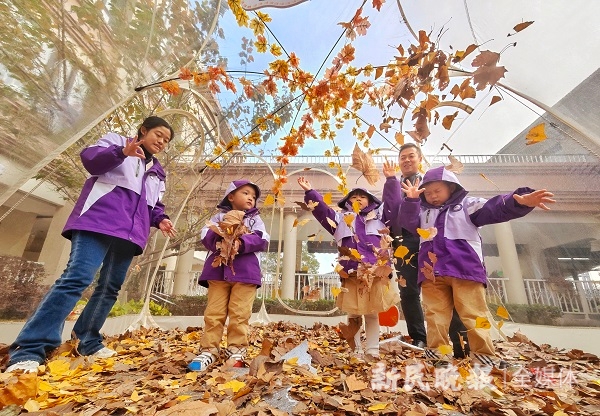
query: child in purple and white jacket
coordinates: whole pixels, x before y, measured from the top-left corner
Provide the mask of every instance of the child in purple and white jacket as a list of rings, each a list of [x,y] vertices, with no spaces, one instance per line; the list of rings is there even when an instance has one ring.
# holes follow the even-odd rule
[[[382,235],[379,231],[387,227],[382,202],[367,190],[360,188],[353,189],[337,204],[342,212],[337,212],[328,206],[320,195],[303,176],[297,182],[305,192],[305,202],[317,202],[312,213],[326,231],[332,234],[338,246],[347,249],[354,249],[360,254],[363,265],[374,265],[389,266],[389,273],[393,273],[389,258],[382,264],[381,256],[377,256],[375,251],[380,250]],[[379,354],[379,312],[387,311],[391,306],[399,302],[399,294],[393,289],[391,279],[386,275],[382,277],[375,277],[369,290],[361,278],[361,267],[357,261],[340,259],[339,264],[344,270],[340,270],[342,291],[337,297],[336,302],[337,307],[348,314],[349,323],[356,322],[361,328],[363,316],[365,321],[366,345],[364,352],[367,356],[377,358]],[[364,353],[360,340],[360,328],[354,338],[354,352],[360,356]],[[347,224],[345,215],[353,215],[352,222]],[[358,205],[358,214],[354,210],[353,203]]]
[[[484,365],[501,367],[505,363],[497,361],[489,329],[476,327],[476,319],[487,316],[488,311],[485,296],[487,276],[483,260],[481,237],[478,228],[484,225],[499,223],[522,217],[530,212],[537,206],[546,210],[550,209],[544,203],[553,203],[552,194],[544,189],[535,191],[529,188],[520,188],[509,194],[499,195],[488,200],[469,196],[454,174],[442,166],[428,171],[424,176],[422,184],[401,183],[407,197],[401,203],[395,220],[398,225],[416,234],[418,227],[430,233],[427,238],[421,237],[418,259],[418,281],[421,286],[427,326],[427,342],[426,357],[434,359],[447,359],[440,354],[439,347],[450,344],[448,333],[454,307],[467,328],[472,360]],[[389,177],[385,185],[390,193],[392,187],[399,188],[400,182]]]
[[[227,348],[224,352],[226,358],[233,361],[233,366],[243,367],[248,343],[248,327],[257,288],[261,286],[260,252],[266,251],[270,237],[256,207],[256,202],[260,195],[260,187],[247,180],[236,180],[229,185],[221,202],[217,206],[219,212],[211,218],[210,223],[218,224],[232,210],[245,211],[243,223],[250,231],[239,238],[239,247],[231,265],[223,264],[213,267],[213,262],[219,254],[218,242],[223,238],[207,225],[201,229],[202,244],[210,251],[198,282],[203,286],[208,287],[208,300],[204,315],[204,332],[200,342],[201,352],[187,367],[193,371],[205,371],[216,362],[220,352],[219,346],[223,336],[225,321],[229,318],[227,329]]]

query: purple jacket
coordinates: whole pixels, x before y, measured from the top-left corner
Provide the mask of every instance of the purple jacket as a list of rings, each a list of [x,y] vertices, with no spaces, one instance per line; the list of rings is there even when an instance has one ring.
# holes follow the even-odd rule
[[[330,208],[323,200],[322,196],[315,190],[305,191],[305,202],[313,201],[318,203],[312,212],[314,216],[327,232],[333,235],[338,246],[356,249],[361,254],[363,262],[374,264],[377,259],[372,247],[380,248],[381,235],[379,231],[387,226],[385,211],[382,202],[369,192],[361,188],[357,188],[369,195],[372,202],[357,215],[353,211],[351,205],[348,201],[350,196],[355,189],[348,193],[337,205],[343,208],[341,212],[337,212]],[[346,272],[357,271],[358,261],[341,260],[340,264]],[[355,216],[352,225],[354,234],[343,219],[345,214]],[[375,216],[371,219],[366,220],[366,215],[375,210]],[[334,227],[329,223],[328,218],[337,225]]]
[[[531,188],[519,188],[512,193],[499,195],[488,200],[481,198],[467,196],[467,192],[462,186],[454,174],[442,166],[428,171],[423,178],[423,184],[441,180],[457,184],[457,188],[448,201],[440,207],[434,207],[426,202],[423,194],[418,198],[406,198],[400,205],[396,224],[416,234],[416,228],[428,229],[435,226],[438,235],[428,239],[421,238],[418,260],[418,281],[420,285],[426,278],[421,270],[426,262],[431,263],[428,252],[434,253],[438,259],[433,268],[435,275],[452,277],[471,280],[487,284],[487,275],[483,259],[482,244],[479,227],[490,224],[499,223],[522,217],[532,211],[533,208],[521,205],[514,200],[513,194],[521,195],[532,192]]]
[[[151,162],[146,165],[141,158],[125,156],[122,151],[127,139],[115,133],[108,133],[95,144],[83,150],[80,155],[84,167],[91,175],[86,181],[74,208],[67,221],[62,233],[65,238],[70,239],[74,230],[90,231],[124,239],[137,245],[136,255],[141,254],[147,242],[151,226],[157,227],[162,220],[169,217],[164,213],[164,205],[160,201],[165,189],[165,172],[157,159],[153,157]]]
[[[230,265],[221,265],[217,267],[212,266],[213,260],[218,254],[216,244],[222,238],[207,226],[203,227],[201,231],[201,239],[203,244],[209,251],[199,281],[200,285],[208,287],[207,281],[216,280],[247,283],[254,284],[260,287],[261,283],[260,252],[266,251],[270,237],[266,230],[265,225],[259,215],[259,210],[255,207],[245,212],[244,223],[251,233],[240,236],[241,243],[239,250],[233,261],[233,272]],[[249,181],[233,181],[226,191],[223,201],[217,207],[221,210],[209,220],[214,223],[221,221],[226,213],[232,209],[231,205],[227,198],[230,193],[242,186],[248,184],[254,186],[257,191],[257,200],[260,193],[258,187]]]

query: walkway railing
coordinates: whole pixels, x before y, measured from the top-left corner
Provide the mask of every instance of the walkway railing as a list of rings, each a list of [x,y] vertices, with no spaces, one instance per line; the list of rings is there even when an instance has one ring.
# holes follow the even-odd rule
[[[566,280],[560,283],[556,283],[541,279],[524,279],[525,289],[529,304],[538,304],[559,307],[563,313],[584,315],[586,318],[590,315],[600,315],[600,281],[574,281]],[[332,272],[327,274],[299,273],[295,274],[293,299],[312,301],[321,299],[330,300],[334,299],[332,288],[340,288],[340,279],[337,273]],[[156,301],[172,294],[174,283],[174,270],[163,270],[158,272],[152,291]],[[507,278],[489,278],[486,293],[486,298],[489,303],[499,304],[508,302],[506,287]],[[272,298],[276,297],[275,273],[264,273],[263,278],[263,286],[257,293],[258,297]],[[200,272],[190,272],[188,295],[195,296],[206,295],[207,289],[196,283]],[[281,279],[278,286],[281,290]],[[277,275],[280,280],[281,274]]]
[[[512,154],[495,154],[491,155],[454,155],[458,160],[464,164],[533,164],[556,163],[574,163],[597,162],[596,158],[586,155],[534,155]],[[296,165],[308,166],[319,165],[328,165],[331,161],[338,162],[343,165],[350,165],[352,162],[352,155],[342,155],[334,157],[328,157],[321,155],[302,155],[289,158],[289,165]],[[277,165],[280,163],[276,160],[276,156],[266,155],[261,158],[249,156],[241,155],[232,157],[230,164],[257,164],[264,163],[263,160],[272,165]],[[430,155],[425,157],[428,162],[433,165],[444,164],[449,164],[447,155]],[[384,155],[373,155],[374,162],[380,166],[386,160],[396,160],[397,153]],[[186,163],[190,162],[195,158],[191,155],[182,155],[181,160]],[[214,156],[212,155],[206,155],[208,156],[197,158],[201,162]]]

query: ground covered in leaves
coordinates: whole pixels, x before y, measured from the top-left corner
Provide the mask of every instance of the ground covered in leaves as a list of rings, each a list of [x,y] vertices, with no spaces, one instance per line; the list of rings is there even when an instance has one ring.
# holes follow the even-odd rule
[[[0,374],[0,416],[26,414],[35,415],[73,415],[92,416],[132,414],[164,416],[200,415],[355,415],[370,414],[415,416],[420,415],[600,415],[600,362],[597,356],[577,350],[559,350],[547,345],[536,345],[519,333],[508,341],[497,343],[498,353],[512,365],[507,371],[483,369],[471,366],[468,360],[457,361],[449,367],[437,368],[417,353],[404,349],[395,341],[382,343],[380,360],[363,360],[351,355],[337,328],[319,324],[309,329],[294,324],[278,322],[251,328],[251,346],[248,360],[250,368],[237,368],[222,362],[203,374],[187,372],[186,365],[195,356],[202,331],[198,327],[181,330],[142,330],[107,339],[107,345],[119,352],[118,357],[94,361],[72,354],[70,343],[64,344],[37,374]],[[6,363],[7,346],[2,346],[0,358]]]

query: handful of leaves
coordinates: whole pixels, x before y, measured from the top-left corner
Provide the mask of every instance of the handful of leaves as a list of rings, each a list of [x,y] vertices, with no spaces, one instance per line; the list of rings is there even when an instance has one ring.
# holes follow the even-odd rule
[[[209,228],[223,238],[215,245],[219,251],[212,264],[213,268],[223,265],[229,265],[231,268],[234,275],[233,260],[238,253],[240,246],[240,237],[245,234],[249,234],[249,230],[244,224],[244,219],[245,211],[231,210],[224,215],[222,220],[217,223],[208,223]]]

